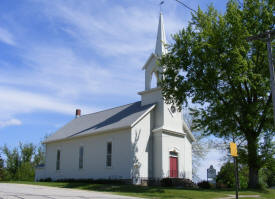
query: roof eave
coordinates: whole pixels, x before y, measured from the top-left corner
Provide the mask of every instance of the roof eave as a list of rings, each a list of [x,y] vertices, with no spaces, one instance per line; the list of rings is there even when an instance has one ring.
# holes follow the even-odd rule
[[[157,88],[152,88],[152,89],[139,92],[137,93],[140,95],[141,95],[154,92],[156,91],[160,91],[161,89],[161,87],[155,87]]]
[[[180,136],[183,137],[187,136],[186,135],[186,133],[182,132],[180,132],[172,130],[167,129],[164,127],[161,127],[154,129],[151,131],[155,133],[162,132],[167,133]]]
[[[194,143],[196,140],[191,131],[185,122],[185,121],[182,122],[183,126],[183,130],[187,132],[187,134]]]
[[[100,133],[106,133],[116,131],[127,129],[131,128],[130,124],[129,126],[119,127],[106,130],[97,131],[93,133],[89,133],[81,135],[80,135],[69,137],[58,139],[41,142],[44,144],[47,144],[57,142],[71,140],[73,139],[85,137],[99,134]]]

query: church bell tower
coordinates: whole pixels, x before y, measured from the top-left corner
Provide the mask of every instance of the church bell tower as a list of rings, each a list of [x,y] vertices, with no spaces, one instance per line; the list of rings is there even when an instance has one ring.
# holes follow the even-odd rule
[[[158,84],[162,77],[163,68],[159,66],[157,62],[159,58],[167,53],[166,44],[166,38],[163,17],[160,12],[156,44],[155,48],[155,52],[150,55],[142,69],[145,70],[145,90],[138,93],[141,97],[142,105],[153,104],[157,104],[154,113],[155,114],[154,121],[154,129],[168,129],[172,131],[182,132],[182,116],[181,112],[176,110],[174,106],[166,104],[163,98],[161,89]],[[156,85],[154,88],[152,85],[152,80],[154,77],[156,80]]]

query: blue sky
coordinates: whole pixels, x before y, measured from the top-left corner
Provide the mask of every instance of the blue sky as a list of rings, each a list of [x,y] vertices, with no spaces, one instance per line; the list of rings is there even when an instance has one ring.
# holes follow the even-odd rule
[[[147,58],[154,49],[155,45],[159,11],[159,0],[123,0],[119,1],[111,0],[99,0],[95,1],[85,0],[57,0],[53,1],[45,0],[1,0],[0,11],[0,127],[0,146],[6,144],[11,147],[15,146],[20,142],[28,142],[39,143],[45,135],[53,132],[69,121],[74,118],[75,108],[80,108],[84,114],[141,100],[137,92],[144,90],[144,73],[141,69]],[[185,27],[191,17],[190,11],[173,0],[166,0],[162,8],[166,30],[167,40],[171,42],[170,35]],[[204,10],[211,2],[221,13],[225,9],[226,1],[218,0],[181,0],[195,10],[199,5]]]

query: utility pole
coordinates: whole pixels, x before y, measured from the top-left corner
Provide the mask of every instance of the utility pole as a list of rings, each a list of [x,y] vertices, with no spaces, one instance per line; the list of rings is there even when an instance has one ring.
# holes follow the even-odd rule
[[[270,78],[271,91],[272,95],[273,107],[273,112],[274,126],[275,124],[275,83],[274,70],[272,58],[272,48],[271,44],[272,40],[275,35],[275,30],[271,30],[273,31],[268,31],[264,33],[258,35],[252,36],[247,38],[247,41],[260,40],[264,40],[267,42],[268,60],[269,64]]]

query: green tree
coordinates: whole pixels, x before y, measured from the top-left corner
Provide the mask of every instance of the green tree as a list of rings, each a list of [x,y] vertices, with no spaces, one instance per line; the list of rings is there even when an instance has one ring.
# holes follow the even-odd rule
[[[217,186],[227,185],[225,186],[229,188],[234,188],[235,186],[235,169],[234,164],[230,162],[226,162],[221,168],[216,178]],[[240,164],[238,168],[239,180],[239,185],[241,189],[243,189],[247,188],[248,184],[247,185],[248,172],[248,168],[245,166],[241,165]]]
[[[5,180],[25,180],[30,181],[34,180],[35,170],[35,166],[42,161],[42,150],[40,146],[36,151],[36,147],[33,143],[25,144],[19,143],[19,147],[14,147],[13,149],[9,149],[6,145],[1,149],[6,157],[6,167],[4,170],[4,176]]]
[[[270,187],[275,186],[275,158],[271,158],[273,159],[270,159],[267,163],[260,171],[261,171],[263,183],[268,187]]]
[[[17,148],[15,148],[12,150],[11,150],[5,145],[2,150],[4,154],[6,157],[6,170],[8,174],[7,179],[7,180],[16,179],[16,174],[18,169],[20,165],[20,156]]]
[[[23,162],[31,162],[34,155],[36,151],[36,148],[32,143],[26,144],[19,143],[20,152],[21,158],[20,156],[21,162],[25,163]]]
[[[260,174],[260,180],[265,186],[270,187],[275,186],[275,147],[275,143],[272,139],[272,138],[266,135],[263,137],[264,141],[260,146],[261,150],[260,149],[261,154],[259,154],[263,157],[263,161],[264,165],[262,169],[261,167]]]
[[[1,152],[0,155],[0,181],[3,180],[4,176],[4,161],[1,156]]]
[[[17,171],[16,175],[16,179],[24,181],[32,181],[34,180],[35,172],[35,160],[36,148],[33,143],[24,144],[20,143],[19,145],[20,153],[20,164]]]
[[[45,151],[44,153],[45,149],[45,147],[42,143],[37,149],[35,154],[34,157],[34,166],[38,166],[40,164],[44,164],[45,162]]]
[[[35,168],[32,162],[23,162],[18,169],[16,175],[16,179],[20,180],[21,181],[34,181],[35,173]]]
[[[194,14],[188,27],[173,36],[173,42],[168,48],[168,53],[160,59],[160,64],[164,69],[161,85],[164,97],[166,102],[176,104],[179,109],[182,105],[187,105],[189,99],[200,107],[196,109],[192,109],[192,113],[195,118],[194,122],[197,127],[204,130],[205,135],[213,134],[219,137],[227,137],[232,135],[244,138],[246,142],[247,158],[247,163],[249,167],[249,188],[257,188],[259,184],[259,177],[258,173],[263,164],[262,158],[259,154],[259,138],[263,133],[268,132],[270,137],[274,135],[275,130],[273,125],[272,100],[270,89],[269,74],[266,45],[264,41],[257,41],[247,42],[246,37],[264,32],[268,30],[273,30],[275,21],[274,10],[275,0],[244,0],[242,8],[235,0],[228,1],[226,10],[224,14],[218,13],[211,5],[205,13],[199,8],[196,14]]]

